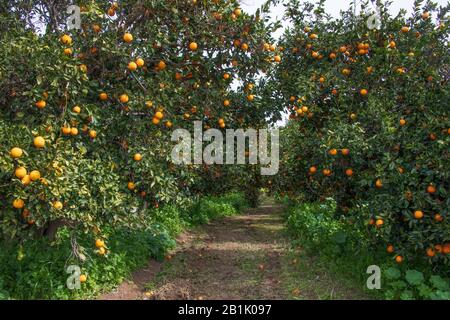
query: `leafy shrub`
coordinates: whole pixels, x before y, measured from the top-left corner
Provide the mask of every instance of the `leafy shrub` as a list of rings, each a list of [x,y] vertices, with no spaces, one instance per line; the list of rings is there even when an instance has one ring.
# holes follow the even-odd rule
[[[438,275],[433,275],[426,277],[422,272],[415,270],[407,270],[403,273],[398,268],[390,267],[384,273],[386,281],[385,282],[388,288],[385,292],[385,297],[388,299],[395,299],[410,300],[415,298],[437,300],[450,300],[450,279],[445,279]]]

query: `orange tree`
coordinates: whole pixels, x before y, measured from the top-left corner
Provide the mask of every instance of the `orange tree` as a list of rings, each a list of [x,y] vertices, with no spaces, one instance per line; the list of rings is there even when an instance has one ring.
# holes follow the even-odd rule
[[[0,66],[0,221],[1,238],[25,238],[37,233],[52,237],[60,224],[100,233],[104,225],[122,225],[133,227],[145,222],[149,214],[147,209],[167,203],[180,203],[211,190],[206,186],[217,185],[204,166],[176,166],[170,163],[171,129],[192,127],[193,120],[202,120],[206,128],[248,127],[264,122],[264,106],[253,91],[259,72],[268,70],[273,66],[274,54],[270,49],[270,28],[266,16],[268,9],[267,4],[253,16],[243,12],[236,1],[119,1],[75,1],[81,10],[81,29],[65,30],[66,8],[72,1],[59,1],[50,5],[48,1],[33,1],[27,4],[12,0],[1,3]],[[243,177],[237,170],[224,168],[231,177]],[[100,254],[106,253],[101,239],[97,245]],[[223,189],[243,184],[237,181]]]
[[[369,239],[386,247],[398,264],[405,260],[426,259],[442,269],[449,265],[450,250],[449,147],[450,136],[448,80],[449,65],[448,46],[448,6],[439,8],[431,2],[416,1],[412,16],[405,19],[405,11],[394,17],[389,15],[388,5],[380,1],[375,2],[381,11],[380,29],[369,29],[367,23],[369,15],[355,16],[352,7],[338,19],[333,19],[324,12],[324,2],[302,4],[298,1],[290,1],[286,7],[288,17],[294,26],[285,33],[280,44],[284,49],[281,62],[265,88],[265,95],[272,104],[289,110],[290,120],[282,135],[282,167],[279,177],[272,182],[272,189],[294,197],[300,193],[310,200],[322,200],[327,197],[334,197],[339,205],[335,218],[347,221],[356,228],[367,229]]]

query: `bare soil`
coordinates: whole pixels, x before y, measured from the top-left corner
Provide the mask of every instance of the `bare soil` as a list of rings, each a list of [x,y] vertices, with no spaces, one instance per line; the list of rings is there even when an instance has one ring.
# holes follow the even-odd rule
[[[341,279],[336,279],[315,263],[315,259],[303,253],[301,248],[293,248],[284,231],[283,210],[281,206],[270,203],[266,203],[256,209],[250,209],[243,215],[224,218],[182,234],[177,240],[177,249],[165,258],[164,262],[149,261],[146,267],[134,273],[130,280],[123,282],[115,291],[99,296],[103,300],[133,300],[137,299],[174,300],[201,299],[216,300],[227,299],[231,300],[250,299],[260,300],[295,299],[367,299],[366,295],[361,289],[347,283]]]

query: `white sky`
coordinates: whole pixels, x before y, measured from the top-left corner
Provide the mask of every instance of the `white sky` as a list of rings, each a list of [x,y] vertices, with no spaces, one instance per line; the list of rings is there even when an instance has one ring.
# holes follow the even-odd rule
[[[354,0],[326,0],[325,11],[335,17],[339,17],[340,10],[346,10]],[[399,10],[406,9],[409,15],[411,13],[414,6],[414,0],[392,0],[391,11],[393,15],[398,14]],[[266,0],[239,0],[240,3],[243,10],[251,14],[255,12]],[[275,20],[281,20],[283,16],[284,12],[284,7],[281,3],[279,5],[271,9],[271,17]],[[283,33],[286,23],[283,23],[283,28],[279,29],[274,35],[275,38],[279,38]],[[288,116],[286,113],[283,120],[276,124],[282,127],[287,121]],[[448,0],[433,0],[440,5],[445,6],[448,2]]]

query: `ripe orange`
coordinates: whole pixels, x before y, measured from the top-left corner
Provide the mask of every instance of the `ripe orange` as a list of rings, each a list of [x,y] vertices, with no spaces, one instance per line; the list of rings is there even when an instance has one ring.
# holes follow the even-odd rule
[[[104,241],[100,239],[97,239],[95,242],[95,246],[98,248],[104,247],[105,245]]]
[[[89,133],[90,138],[95,139],[97,136],[97,132],[94,130],[90,130]]]
[[[431,248],[427,248],[426,253],[428,257],[434,257],[435,255],[436,254],[434,249],[430,247]]]
[[[436,215],[434,217],[435,221],[440,222],[444,221],[443,220],[443,219],[442,215],[438,214],[434,214]]]
[[[98,254],[103,256],[104,255],[106,254],[106,249],[104,247],[100,247],[98,250]]]
[[[74,106],[74,108],[72,110],[73,112],[78,114],[79,113],[81,112],[81,108],[78,106]]]
[[[13,207],[17,209],[22,209],[24,206],[25,205],[23,200],[21,199],[15,199],[13,202]]]
[[[342,70],[342,74],[348,76],[351,72],[351,70],[347,68],[345,68]]]
[[[100,93],[99,95],[99,99],[103,101],[105,101],[109,98],[108,97],[106,93]]]
[[[158,119],[159,120],[163,119],[164,116],[162,112],[160,111],[159,111],[155,113],[154,117]]]
[[[244,51],[247,51],[249,48],[248,44],[244,43],[241,45],[241,49]]]
[[[123,37],[123,40],[127,43],[131,43],[133,41],[133,37],[131,33],[125,33]]]
[[[394,252],[394,248],[393,245],[388,245],[386,251],[389,253],[393,253]]]
[[[311,56],[314,58],[318,58],[320,55],[318,52],[314,51],[311,53]]]
[[[321,172],[323,172],[323,175],[327,176],[331,176],[331,172],[332,173],[330,169],[325,169]]]
[[[422,211],[418,210],[417,209],[414,213],[414,218],[417,219],[422,219],[424,217],[424,213]]]
[[[383,183],[381,179],[377,179],[375,183],[376,188],[380,189],[381,188],[383,187]]]
[[[129,98],[127,94],[124,94],[120,95],[119,99],[121,103],[127,103],[129,102]]]
[[[436,187],[433,185],[429,185],[427,188],[427,192],[431,194],[437,193],[436,192]]]
[[[62,202],[58,201],[54,201],[56,202],[53,202],[53,208],[57,210],[61,210],[63,207],[63,206]]]
[[[167,128],[171,128],[173,125],[171,121],[167,121],[165,124]]]
[[[27,175],[27,171],[26,168],[22,167],[18,167],[15,171],[15,176],[19,179],[21,179]]]
[[[133,158],[135,161],[141,161],[142,159],[142,155],[138,153],[136,153]]]
[[[362,96],[366,96],[368,94],[368,90],[366,89],[362,89],[361,88],[360,93]]]
[[[408,33],[410,30],[410,28],[406,26],[403,26],[401,29],[402,32],[404,33]]]
[[[137,70],[138,67],[136,63],[134,62],[129,62],[128,67],[128,68],[130,71],[134,71]]]
[[[70,130],[70,134],[73,136],[79,135],[78,134],[79,132],[77,128],[76,127],[72,127]]]
[[[73,51],[71,48],[65,48],[63,52],[64,54],[68,56],[72,55]]]
[[[403,257],[400,255],[399,255],[395,257],[395,261],[399,264],[403,262]]]
[[[46,101],[42,100],[40,100],[35,103],[35,104],[37,108],[42,109],[46,107]]]
[[[63,44],[70,45],[72,42],[72,38],[68,35],[63,35],[60,39],[60,40]]]
[[[333,156],[337,155],[338,152],[337,149],[331,149],[330,151],[329,149],[329,154]]]
[[[35,137],[33,142],[35,147],[38,148],[44,148],[45,146],[45,139],[43,138],[44,137],[39,136]]]
[[[132,182],[128,182],[127,186],[129,190],[134,190],[135,188],[135,184]]]
[[[192,51],[196,51],[198,48],[198,46],[196,42],[191,42],[189,45],[189,49]]]
[[[353,176],[354,173],[352,169],[350,168],[346,170],[345,173],[346,175],[350,177]]]
[[[248,101],[251,102],[253,101],[255,97],[253,96],[255,95],[248,95],[247,98]]]
[[[61,130],[64,135],[69,135],[71,132],[71,128],[66,126],[64,127],[62,127]]]
[[[10,150],[10,156],[13,158],[20,158],[23,154],[23,150],[21,148],[15,147]]]
[[[310,167],[309,170],[310,174],[315,174],[317,172],[317,168],[314,166]]]
[[[81,275],[80,275],[79,279],[80,283],[85,283],[87,280],[87,276],[83,274]]]
[[[400,126],[405,126],[406,124],[407,123],[405,119],[400,119],[399,122]]]
[[[450,254],[450,243],[445,243],[447,244],[444,244],[442,251],[442,253],[446,254]]]
[[[277,54],[274,58],[274,61],[278,63],[281,62],[281,57],[278,55]]]
[[[375,223],[377,227],[382,227],[380,226],[384,225],[384,220],[382,219],[377,219]]]
[[[160,123],[160,119],[159,119],[155,117],[152,118],[152,122],[154,125],[158,125]]]
[[[39,171],[35,170],[34,170],[32,171],[31,171],[29,176],[30,176],[31,181],[36,181],[40,179],[41,177],[41,175]]]
[[[160,60],[157,66],[159,70],[164,70],[166,68],[166,64],[165,62],[161,60],[161,62]]]
[[[136,61],[136,63],[138,67],[143,67],[145,64],[144,60],[142,58],[138,58]]]
[[[228,80],[230,77],[231,76],[227,73],[226,72],[223,76],[223,79]]]
[[[430,15],[430,13],[426,11],[424,13],[423,11],[422,18],[424,20],[425,20],[429,19]]]
[[[389,48],[394,49],[396,48],[396,42],[395,41],[391,41],[389,44]]]
[[[25,175],[21,180],[22,184],[27,186],[28,185],[31,183],[31,180],[29,175]]]
[[[329,57],[331,58],[329,59],[335,59],[336,58],[336,54],[334,53],[330,53]]]
[[[224,100],[223,104],[226,108],[227,107],[230,105],[230,101],[228,100]]]
[[[341,150],[342,155],[346,156],[349,155],[350,151],[349,149],[345,148]]]

